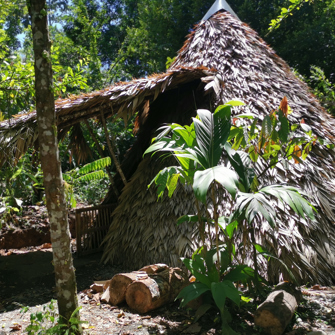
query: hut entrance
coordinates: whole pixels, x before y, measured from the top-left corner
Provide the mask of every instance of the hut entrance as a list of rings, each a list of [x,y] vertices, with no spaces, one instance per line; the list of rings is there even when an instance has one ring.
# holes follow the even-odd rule
[[[101,243],[106,235],[108,230],[111,223],[111,215],[113,211],[116,206],[112,204],[113,205],[103,205],[81,208],[76,210],[76,222],[77,256],[79,257],[85,255],[102,251]]]

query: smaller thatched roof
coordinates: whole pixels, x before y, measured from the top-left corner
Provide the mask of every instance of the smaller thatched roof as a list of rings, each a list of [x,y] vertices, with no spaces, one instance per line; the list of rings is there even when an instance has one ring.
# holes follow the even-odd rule
[[[68,129],[72,126],[86,119],[97,117],[103,111],[105,117],[115,116],[127,120],[137,111],[143,108],[145,101],[149,99],[152,101],[156,99],[158,95],[166,91],[200,78],[207,77],[211,78],[214,74],[210,70],[202,66],[195,68],[189,68],[183,66],[167,71],[166,73],[153,75],[147,78],[139,79],[128,82],[121,82],[102,90],[58,100],[55,102],[55,106],[58,130]],[[36,118],[36,110],[28,113],[16,115],[11,119],[0,123],[0,166],[7,160],[11,161],[20,157],[29,147],[33,146],[38,137]]]

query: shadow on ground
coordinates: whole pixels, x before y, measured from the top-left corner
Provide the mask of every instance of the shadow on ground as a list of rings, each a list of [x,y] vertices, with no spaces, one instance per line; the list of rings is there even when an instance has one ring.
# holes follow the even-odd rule
[[[13,310],[25,306],[33,306],[45,303],[56,297],[55,290],[55,280],[52,262],[52,254],[51,250],[38,251],[23,253],[15,253],[5,256],[0,256],[0,312]],[[92,284],[94,280],[102,280],[109,279],[116,273],[116,269],[109,265],[100,265],[101,253],[78,258],[74,256],[74,264],[76,271],[77,286],[78,292],[87,288]]]

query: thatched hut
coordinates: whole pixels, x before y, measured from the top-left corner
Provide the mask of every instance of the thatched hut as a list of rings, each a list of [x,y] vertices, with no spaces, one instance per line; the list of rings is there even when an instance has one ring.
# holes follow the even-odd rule
[[[118,203],[113,215],[113,222],[106,237],[103,260],[107,262],[122,263],[124,267],[136,269],[148,263],[165,262],[171,265],[178,265],[180,256],[189,255],[197,244],[197,232],[193,227],[185,225],[176,226],[176,220],[181,215],[195,212],[192,190],[180,184],[173,198],[157,202],[156,189],[146,187],[166,161],[162,162],[156,157],[142,157],[156,130],[162,123],[173,122],[184,124],[189,123],[197,108],[214,108],[218,105],[235,98],[243,100],[250,111],[261,118],[277,107],[285,95],[293,112],[289,116],[290,122],[299,124],[303,118],[317,136],[335,142],[334,131],[335,122],[323,109],[304,83],[293,74],[286,63],[249,27],[223,10],[195,27],[170,68],[166,73],[113,86],[101,91],[56,102],[56,108],[59,131],[63,131],[85,119],[98,116],[101,111],[108,117],[113,115],[124,117],[138,111],[137,121],[138,131],[136,141],[122,163],[122,169],[129,183],[124,187],[119,174],[115,176],[114,180],[121,194],[118,199],[111,188],[104,203]],[[326,284],[335,281],[335,173],[334,163],[335,151],[316,145],[304,164],[289,165],[289,169],[280,166],[263,176],[270,183],[287,183],[302,188],[310,197],[311,201],[318,211],[316,224],[302,220],[286,209],[273,202],[278,211],[277,226],[273,231],[262,222],[256,228],[260,241],[284,260],[297,278]],[[36,128],[36,116],[34,112],[0,125],[1,146],[0,161],[10,157],[18,157],[37,139]]]

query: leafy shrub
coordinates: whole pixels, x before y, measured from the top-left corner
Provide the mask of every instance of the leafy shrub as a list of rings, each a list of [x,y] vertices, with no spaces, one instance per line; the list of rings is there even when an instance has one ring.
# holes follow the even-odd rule
[[[254,230],[255,223],[267,221],[272,228],[276,226],[276,213],[269,201],[273,198],[289,207],[298,215],[305,219],[305,215],[314,221],[313,206],[301,196],[302,192],[292,186],[284,185],[261,185],[261,177],[270,169],[275,167],[279,162],[288,164],[289,159],[297,164],[302,162],[318,139],[312,133],[311,129],[303,122],[299,125],[290,126],[287,116],[291,111],[284,97],[279,109],[270,113],[261,122],[252,114],[242,114],[232,117],[230,108],[244,104],[235,100],[219,107],[212,113],[207,110],[197,110],[197,116],[189,127],[173,124],[161,127],[159,134],[144,154],[160,151],[175,156],[178,165],[162,169],[151,182],[157,185],[158,198],[162,197],[166,188],[170,198],[176,189],[178,181],[192,185],[198,211],[197,215],[185,215],[178,219],[178,224],[186,221],[191,223],[198,222],[203,246],[193,254],[192,259],[183,259],[184,263],[198,281],[183,289],[179,295],[182,300],[182,306],[206,292],[210,293],[221,314],[223,334],[232,334],[236,333],[228,326],[230,315],[226,307],[226,297],[239,306],[240,293],[233,283],[244,280],[259,291],[262,279],[259,275],[257,256],[262,255],[267,258],[273,256],[255,241]],[[243,242],[238,247],[234,243],[236,229],[246,232],[251,239],[254,269],[243,264],[244,257],[238,256],[237,248],[247,248]],[[224,189],[227,197],[222,204],[224,212],[231,212],[228,216],[219,216],[219,202],[218,193],[219,187]],[[210,238],[213,226],[215,231],[215,242]],[[257,160],[261,161],[262,170],[256,168]]]

